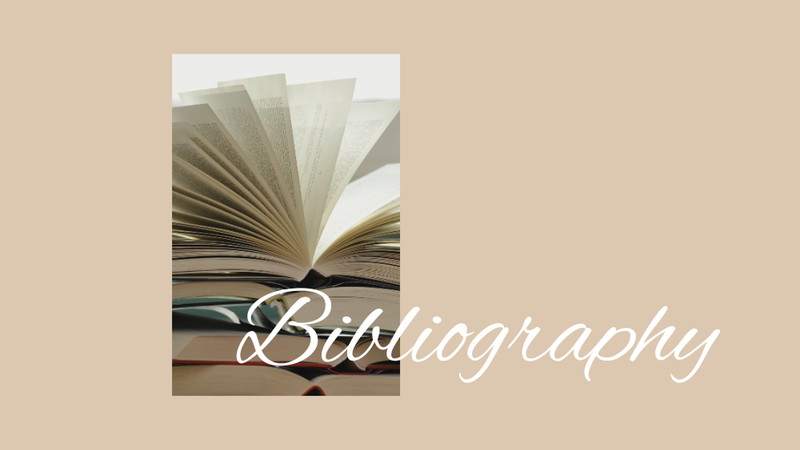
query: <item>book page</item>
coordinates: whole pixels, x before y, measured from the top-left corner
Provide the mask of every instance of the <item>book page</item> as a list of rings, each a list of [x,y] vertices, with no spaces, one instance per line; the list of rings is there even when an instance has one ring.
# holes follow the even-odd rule
[[[283,235],[290,236],[293,242],[297,242],[297,248],[303,249],[295,229],[289,222],[278,215],[277,211],[243,175],[207,140],[186,122],[173,122],[173,154],[177,156],[224,185],[251,204],[264,215],[261,223],[271,228],[282,230]],[[302,253],[309,253],[305,249]]]
[[[179,93],[183,103],[187,105],[208,104],[225,126],[228,131],[244,152],[254,164],[258,173],[276,195],[279,202],[288,213],[299,230],[305,227],[302,219],[302,210],[298,211],[288,184],[291,180],[287,181],[284,176],[275,153],[258,116],[252,101],[243,86],[234,86]]]
[[[209,176],[178,156],[173,153],[172,162],[172,183],[179,188],[196,193],[236,210],[250,218],[259,224],[262,216],[258,210],[223,184]]]
[[[241,173],[253,188],[267,201],[267,205],[273,213],[281,218],[287,223],[294,223],[285,209],[280,207],[281,203],[278,198],[279,193],[273,192],[256,168],[254,164],[241,148],[227,129],[208,104],[199,104],[172,108],[173,122],[187,122]],[[305,248],[307,240],[303,239],[300,244]],[[292,225],[293,231],[297,229]]]
[[[334,207],[327,224],[321,235],[320,240],[315,252],[314,261],[318,259],[341,235],[367,218],[378,212],[399,206],[400,196],[400,164],[390,164],[348,185],[344,190],[338,202]]]
[[[321,221],[320,228],[324,228],[335,204],[367,155],[400,110],[400,102],[372,102],[352,104],[328,193]]]
[[[266,184],[257,173],[256,169],[230,134],[222,122],[208,105],[201,104],[192,106],[172,107],[173,122],[185,122],[190,124],[196,131],[213,145],[227,160],[231,162],[242,175],[268,199],[272,202],[277,203],[276,194],[270,190],[265,188]]]
[[[294,140],[304,209],[306,214],[306,227],[310,242],[316,242],[323,212],[346,124],[355,85],[355,79],[329,81],[287,86]]]
[[[253,105],[275,153],[281,171],[287,183],[291,197],[297,209],[302,209],[302,203],[300,189],[300,181],[298,170],[287,90],[284,74],[278,74],[251,78],[219,82],[218,86],[224,88],[245,89],[252,101]]]
[[[212,178],[220,182],[241,197],[258,206],[256,198],[246,189],[217,162],[199,147],[187,134],[193,131],[187,123],[183,122],[173,123],[172,136],[172,153],[194,166]]]
[[[242,215],[243,214],[235,215],[236,211],[226,211],[211,202],[204,202],[191,196],[191,191],[187,191],[177,186],[173,186],[172,197],[172,211],[206,218],[231,225],[259,236],[270,232]],[[199,197],[196,193],[194,197]]]

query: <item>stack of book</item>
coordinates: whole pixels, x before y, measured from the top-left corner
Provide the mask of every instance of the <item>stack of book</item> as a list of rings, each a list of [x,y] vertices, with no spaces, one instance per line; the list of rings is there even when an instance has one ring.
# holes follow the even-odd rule
[[[381,329],[379,342],[388,344],[399,323],[400,247],[400,203],[399,164],[389,164],[352,182],[355,172],[399,110],[399,102],[351,103],[355,80],[338,80],[287,86],[283,74],[221,82],[217,88],[180,94],[184,106],[173,108],[173,179],[172,200],[173,298],[173,395],[399,395],[399,364],[372,343],[371,331],[357,343],[355,354],[364,356],[352,362],[344,351],[360,323],[377,308],[383,311],[373,323]],[[274,296],[247,314],[254,301],[275,291],[300,287],[323,291],[333,303],[330,315],[312,325],[320,341],[312,355],[290,366],[269,364],[256,357],[242,364],[237,359],[237,351],[246,358],[255,352],[252,341],[239,348],[246,334],[254,332],[261,342],[274,331],[276,335],[262,351],[273,364],[293,361],[308,348],[311,337],[304,329],[287,325],[285,314],[302,296],[312,299],[290,317],[300,323],[319,318],[325,306],[320,296],[299,291]],[[323,343],[333,334],[327,356],[343,355],[327,362],[323,356]]]

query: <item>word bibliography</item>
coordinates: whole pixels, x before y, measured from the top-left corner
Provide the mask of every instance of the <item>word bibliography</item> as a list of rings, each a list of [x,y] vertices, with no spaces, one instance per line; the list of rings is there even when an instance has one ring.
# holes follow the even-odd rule
[[[513,339],[506,345],[509,350],[524,334],[524,341],[521,346],[521,356],[526,361],[535,361],[547,355],[555,361],[561,361],[572,355],[579,361],[585,360],[584,375],[587,381],[591,381],[590,370],[595,361],[612,361],[622,358],[632,349],[629,360],[633,362],[650,343],[660,337],[655,349],[656,358],[662,361],[672,356],[678,360],[683,360],[700,350],[700,355],[693,369],[683,379],[670,374],[673,381],[677,383],[686,382],[696,374],[721,331],[717,329],[690,351],[684,350],[697,333],[697,329],[689,330],[673,349],[664,354],[667,342],[675,331],[675,326],[668,326],[653,334],[668,308],[664,306],[655,316],[637,343],[636,332],[629,328],[610,328],[593,348],[587,351],[582,348],[592,330],[583,324],[573,325],[560,334],[544,352],[535,356],[529,356],[529,348],[540,331],[539,327],[530,328],[532,319],[527,317]],[[283,294],[294,292],[307,292],[318,295],[324,302],[324,310],[318,318],[303,322],[291,320],[292,316],[312,300],[308,297],[303,297],[286,312],[269,335],[261,343],[255,331],[246,332],[237,350],[237,360],[241,365],[257,357],[267,364],[274,366],[286,366],[301,362],[315,351],[320,340],[312,326],[330,315],[332,307],[331,299],[323,292],[307,288],[292,288],[274,292],[264,296],[253,303],[247,314],[248,321],[253,325],[253,313],[261,304],[278,298]],[[379,342],[380,328],[372,324],[384,311],[376,309],[366,317],[352,337],[348,346],[337,355],[328,356],[333,343],[341,336],[342,328],[334,328],[323,345],[322,356],[326,362],[337,360],[346,353],[349,360],[356,361],[369,352],[373,345],[385,352],[390,360],[398,361],[410,355],[413,361],[420,362],[435,356],[439,361],[447,361],[456,356],[475,332],[469,332],[466,324],[461,323],[454,325],[431,353],[420,357],[420,349],[433,330],[427,327],[416,340],[411,349],[397,357],[392,356],[395,346],[421,309],[414,306],[407,314],[389,343],[383,347]],[[465,383],[471,383],[479,379],[489,367],[499,349],[504,345],[510,330],[501,323],[495,323],[486,327],[475,335],[467,347],[466,354],[473,361],[483,361],[482,367],[468,379],[459,373],[459,378]],[[294,360],[287,362],[274,362],[269,360],[263,352],[281,328],[286,325],[303,329],[310,337],[306,351]],[[613,355],[600,354],[605,345],[617,335],[627,335],[628,341],[623,350]],[[368,348],[359,355],[355,355],[357,344],[371,326],[372,340]],[[558,348],[573,334],[581,333],[572,347],[565,351]],[[476,349],[483,340],[492,340],[488,348],[476,356]],[[255,351],[243,358],[242,350],[247,342],[252,342]],[[454,340],[458,341],[456,349],[445,355],[446,347]],[[432,317],[435,324],[442,323],[442,318]],[[344,316],[343,323],[349,323],[351,318]]]

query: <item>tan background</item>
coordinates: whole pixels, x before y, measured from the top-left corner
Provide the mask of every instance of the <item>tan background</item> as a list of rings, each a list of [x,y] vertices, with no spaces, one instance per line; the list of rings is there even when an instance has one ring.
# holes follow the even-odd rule
[[[585,2],[515,10],[493,1],[487,9],[403,2],[384,9],[374,2],[314,6],[302,1],[286,11],[260,2],[253,6],[191,1],[177,6],[78,2],[56,6],[9,7],[3,28],[5,101],[4,230],[5,301],[4,350],[4,438],[31,447],[126,448],[204,448],[302,446],[401,447],[443,445],[454,448],[508,446],[624,448],[788,448],[796,446],[797,405],[798,221],[798,8],[790,2],[674,2],[656,7],[633,2]],[[662,305],[671,307],[662,323],[706,335],[717,327],[723,331],[696,377],[679,386],[668,375],[688,373],[694,360],[657,362],[649,350],[637,361],[597,362],[591,383],[583,380],[581,362],[523,361],[515,350],[503,350],[483,378],[468,386],[457,379],[478,369],[471,361],[404,363],[400,398],[174,398],[170,397],[169,318],[164,309],[169,295],[169,130],[170,54],[193,53],[398,53],[402,54],[403,308],[422,307],[420,326],[440,314],[444,327],[462,321],[475,330],[500,320],[515,331],[527,315],[551,337],[579,321],[599,332],[613,326],[642,330]]]

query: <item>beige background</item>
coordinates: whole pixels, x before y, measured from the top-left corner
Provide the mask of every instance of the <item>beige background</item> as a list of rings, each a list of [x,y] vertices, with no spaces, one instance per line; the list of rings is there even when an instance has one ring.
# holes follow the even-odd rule
[[[256,6],[196,2],[170,7],[132,3],[118,8],[101,3],[10,8],[3,28],[6,160],[3,182],[5,248],[4,402],[4,438],[31,447],[211,448],[310,445],[396,448],[440,444],[464,448],[499,446],[627,448],[788,448],[796,446],[797,402],[798,224],[798,9],[789,2],[674,2],[657,7],[631,2],[587,2],[514,10],[494,1],[488,9],[404,3],[383,9],[373,2],[310,5],[304,2],[284,11],[261,2]],[[672,383],[669,372],[687,373],[693,360],[657,362],[648,351],[637,361],[597,362],[591,383],[583,380],[581,362],[524,362],[515,350],[504,350],[480,381],[465,386],[457,376],[478,369],[471,361],[404,363],[400,398],[174,398],[170,397],[169,315],[164,312],[169,293],[169,132],[170,54],[189,53],[398,53],[402,54],[403,308],[422,307],[420,326],[440,314],[444,327],[462,321],[475,329],[500,321],[515,330],[527,315],[550,336],[579,321],[596,330],[629,326],[641,332],[662,305],[671,307],[662,324],[676,326],[681,334],[695,326],[703,337],[717,327],[723,331],[697,375],[683,385]]]

